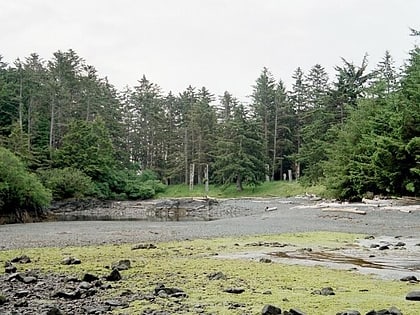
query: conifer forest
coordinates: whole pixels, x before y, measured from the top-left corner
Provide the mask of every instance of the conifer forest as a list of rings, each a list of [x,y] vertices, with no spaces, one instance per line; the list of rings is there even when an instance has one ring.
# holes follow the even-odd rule
[[[297,66],[292,78],[293,85],[287,89],[281,78],[275,78],[267,67],[262,69],[253,86],[249,87],[249,101],[245,104],[227,91],[222,95],[215,95],[205,87],[188,86],[179,94],[161,92],[158,82],[152,82],[140,74],[137,85],[119,91],[73,50],[55,52],[47,61],[35,53],[8,64],[0,57],[0,212],[28,209],[36,211],[55,200],[88,196],[107,199],[142,199],[152,197],[167,185],[189,183],[194,164],[193,181],[197,184],[209,183],[224,185],[235,185],[238,190],[267,181],[289,180],[290,174],[304,185],[323,184],[340,200],[357,200],[369,193],[377,195],[418,196],[420,189],[420,48],[415,45],[408,54],[403,66],[397,68],[390,53],[386,51],[378,65],[370,65],[366,56],[359,65],[344,59],[330,76],[319,63],[306,71]]]

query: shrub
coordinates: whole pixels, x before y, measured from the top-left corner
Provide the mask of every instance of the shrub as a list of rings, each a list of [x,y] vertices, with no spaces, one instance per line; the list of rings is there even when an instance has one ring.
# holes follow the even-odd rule
[[[51,192],[43,186],[37,176],[27,171],[27,170],[21,160],[15,156],[12,152],[0,146],[0,213],[7,214],[17,213],[22,211],[35,212],[36,215],[43,207],[49,206],[51,200]]]
[[[40,172],[41,179],[46,187],[52,191],[52,195],[55,200],[71,198],[82,198],[86,196],[92,195],[94,191],[94,185],[90,177],[86,175],[81,171],[73,168],[57,168],[44,171]]]

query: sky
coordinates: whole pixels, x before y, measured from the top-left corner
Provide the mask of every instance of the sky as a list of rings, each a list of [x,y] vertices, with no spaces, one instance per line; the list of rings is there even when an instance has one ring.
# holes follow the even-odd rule
[[[161,87],[163,93],[180,93],[190,85],[199,88],[204,86],[217,97],[227,91],[246,103],[253,87],[264,66],[268,68],[276,80],[282,80],[289,89],[293,83],[292,75],[298,66],[306,72],[316,64],[322,65],[330,75],[330,80],[334,79],[334,67],[343,64],[341,57],[359,66],[364,55],[368,54],[369,65],[373,68],[383,58],[385,51],[389,50],[397,65],[401,66],[416,42],[415,38],[410,36],[409,28],[420,29],[420,0],[415,0],[76,0],[0,0],[0,54],[9,65],[18,58],[23,59],[36,52],[44,60],[51,59],[55,51],[72,49],[89,64],[96,68],[100,77],[107,77],[110,83],[121,91],[125,86],[134,87],[143,76]]]

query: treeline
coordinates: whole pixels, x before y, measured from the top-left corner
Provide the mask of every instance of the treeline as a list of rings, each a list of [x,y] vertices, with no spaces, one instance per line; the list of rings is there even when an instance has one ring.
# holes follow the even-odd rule
[[[44,61],[36,53],[8,65],[0,59],[0,143],[2,156],[15,156],[27,173],[49,190],[56,199],[89,195],[104,198],[149,198],[164,187],[160,184],[189,183],[191,164],[195,167],[194,182],[200,184],[208,180],[221,185],[235,184],[240,191],[244,185],[255,185],[265,180],[281,180],[291,169],[294,178],[308,184],[323,183],[341,199],[359,198],[369,192],[375,194],[418,195],[420,186],[420,52],[417,46],[410,53],[403,69],[397,70],[390,54],[386,52],[382,60],[373,71],[368,72],[366,57],[359,66],[343,59],[343,63],[335,68],[335,77],[331,80],[321,65],[315,65],[306,73],[298,67],[293,75],[293,86],[288,91],[281,80],[275,79],[268,69],[264,68],[253,86],[249,104],[245,105],[228,92],[216,97],[205,87],[197,88],[190,86],[177,95],[163,93],[157,84],[150,82],[144,75],[134,87],[119,92],[104,78],[99,77],[94,67],[88,64],[72,50],[55,52],[50,60]],[[0,170],[0,208],[4,208],[10,198],[11,186],[5,175],[9,170]],[[0,163],[0,168],[8,168],[7,164]]]

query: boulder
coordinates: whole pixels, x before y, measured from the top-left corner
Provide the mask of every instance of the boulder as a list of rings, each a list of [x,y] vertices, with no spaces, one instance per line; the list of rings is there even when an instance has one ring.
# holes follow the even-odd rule
[[[345,311],[336,313],[336,315],[361,315],[361,313],[359,311],[355,310],[349,310]]]

